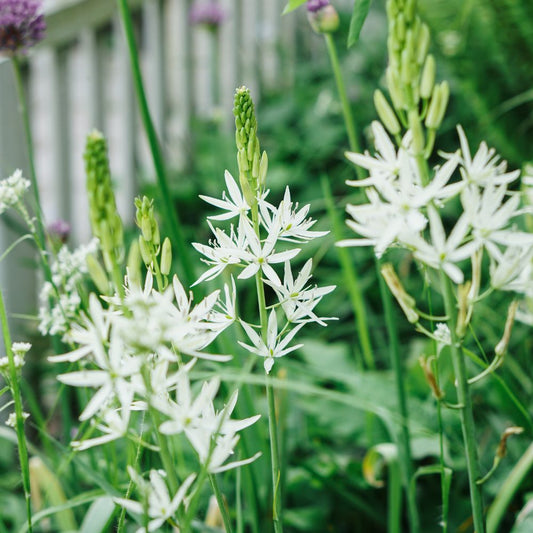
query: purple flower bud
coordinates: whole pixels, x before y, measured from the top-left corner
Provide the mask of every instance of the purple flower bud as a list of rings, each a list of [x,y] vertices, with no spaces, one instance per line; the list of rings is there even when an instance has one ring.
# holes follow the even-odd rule
[[[44,15],[40,12],[42,5],[42,0],[0,0],[0,52],[6,52],[10,55],[14,54],[20,51],[24,53],[29,48],[44,38],[46,26]]]
[[[190,20],[192,24],[205,25],[209,30],[214,30],[222,23],[226,16],[224,12],[217,2],[213,1],[209,3],[196,3],[191,7],[190,14]]]
[[[308,18],[310,24],[313,30],[317,33],[331,33],[337,30],[339,26],[339,17],[335,8],[330,4],[329,0],[308,0],[307,4]]]
[[[48,232],[52,239],[56,239],[62,243],[66,243],[70,234],[71,228],[69,224],[65,220],[59,219],[50,224],[48,227]]]

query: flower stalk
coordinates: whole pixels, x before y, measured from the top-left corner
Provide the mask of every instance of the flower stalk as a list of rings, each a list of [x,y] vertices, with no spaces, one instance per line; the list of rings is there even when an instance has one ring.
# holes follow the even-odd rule
[[[456,331],[457,315],[451,283],[445,273],[441,271],[441,283],[446,312],[449,318],[449,328],[452,342],[450,346],[456,380],[456,386],[466,459],[469,483],[471,504],[473,516],[474,526],[476,533],[485,533],[485,524],[483,514],[483,503],[481,487],[477,482],[480,478],[480,468],[478,458],[473,412],[464,355],[461,344],[462,340],[458,338]]]
[[[17,438],[19,459],[22,476],[22,481],[25,499],[29,533],[33,532],[32,523],[31,495],[30,482],[30,476],[28,454],[24,429],[24,424],[25,416],[23,410],[22,399],[19,382],[20,377],[16,365],[13,352],[5,307],[2,292],[0,290],[0,316],[1,328],[8,361],[8,383],[12,393],[15,411],[15,423],[14,425]]]

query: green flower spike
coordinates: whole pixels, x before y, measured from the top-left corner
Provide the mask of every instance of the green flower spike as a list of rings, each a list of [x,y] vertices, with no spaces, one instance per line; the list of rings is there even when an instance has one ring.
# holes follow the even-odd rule
[[[89,209],[90,221],[93,234],[99,239],[106,270],[110,273],[122,262],[124,254],[123,233],[122,222],[117,210],[114,193],[112,188],[106,141],[103,134],[95,130],[88,135],[84,157],[86,166],[87,186],[89,201]]]
[[[236,90],[234,102],[234,110],[236,133],[237,158],[239,170],[239,181],[244,196],[248,204],[252,207],[257,204],[257,195],[261,192],[264,187],[267,161],[265,152],[261,157],[259,141],[257,137],[257,123],[255,115],[254,105],[248,88],[242,86]]]

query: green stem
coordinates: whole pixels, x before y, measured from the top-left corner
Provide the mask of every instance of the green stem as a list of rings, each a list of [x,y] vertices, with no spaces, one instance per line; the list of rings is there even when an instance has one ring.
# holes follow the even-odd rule
[[[397,462],[393,461],[388,464],[389,471],[388,480],[388,533],[401,533],[401,517],[402,499],[401,497],[402,491],[401,484],[402,486],[400,468]]]
[[[511,501],[515,495],[524,479],[533,467],[533,442],[528,448],[514,467],[505,481],[501,486],[488,512],[487,519],[487,533],[496,533],[500,530],[499,527],[505,513]]]
[[[123,25],[128,48],[132,71],[135,91],[143,124],[147,137],[152,157],[163,207],[163,216],[171,236],[172,243],[177,247],[185,275],[185,285],[191,285],[194,279],[194,273],[178,215],[173,205],[167,178],[166,171],[159,141],[150,113],[144,88],[133,28],[132,19],[127,0],[117,0],[120,14]]]
[[[37,234],[44,247],[45,239],[45,232],[39,192],[34,160],[34,147],[29,116],[28,107],[26,101],[21,65],[19,58],[15,55],[12,60],[15,82],[19,105],[20,114],[23,122],[23,126],[27,149],[30,174],[30,180],[32,184],[35,206],[35,211],[37,222]]]
[[[32,517],[31,504],[30,479],[28,455],[24,430],[24,421],[22,401],[19,385],[19,378],[15,364],[14,357],[11,347],[12,346],[2,292],[0,290],[0,318],[2,331],[6,352],[8,358],[9,374],[9,382],[14,402],[16,419],[15,428],[17,437],[19,460],[21,468],[23,488],[25,497],[27,518],[28,520],[28,531],[32,533]]]
[[[232,528],[230,519],[227,507],[222,494],[218,485],[215,475],[209,473],[209,478],[214,494],[216,498],[221,515],[223,520],[225,531],[227,533],[232,533]]]
[[[476,533],[484,533],[485,529],[483,514],[483,505],[481,487],[477,484],[480,474],[476,443],[475,427],[464,354],[462,349],[461,342],[456,333],[457,312],[454,300],[454,296],[451,284],[445,273],[441,271],[441,282],[446,312],[449,317],[449,327],[452,341],[451,352],[455,372],[457,395],[457,399],[460,406],[460,413],[469,482],[471,504],[475,529]]]
[[[374,369],[375,365],[370,338],[364,299],[360,288],[357,274],[348,250],[342,247],[336,247],[337,254],[342,271],[346,288],[351,302],[354,313],[355,328],[358,334],[360,344],[365,365],[369,369]],[[329,181],[327,177],[323,176],[321,182],[327,209],[331,224],[333,234],[335,241],[339,241],[343,239],[342,226],[333,198]]]
[[[361,148],[357,136],[350,104],[348,99],[343,79],[334,38],[329,32],[324,35],[329,55],[337,86],[337,88],[342,107],[345,124],[349,142],[350,151],[361,153]],[[357,166],[356,171],[358,178],[361,179],[365,177],[365,173],[363,169]]]
[[[279,450],[279,442],[274,393],[273,388],[267,377],[266,386],[269,420],[269,431],[271,454],[271,463],[273,498],[273,509],[272,507],[274,529],[275,533],[283,533],[282,516],[282,511],[281,476]],[[267,342],[268,319],[266,305],[264,285],[261,275],[261,269],[256,274],[256,284],[262,336],[264,342]],[[257,208],[252,210],[253,225],[256,233],[259,238],[259,222]]]
[[[384,308],[385,318],[389,342],[391,362],[394,371],[396,386],[397,400],[401,418],[401,425],[398,437],[399,451],[399,460],[407,502],[407,507],[411,533],[417,533],[420,527],[418,511],[416,503],[416,490],[410,490],[411,482],[413,478],[413,466],[409,426],[409,415],[405,385],[405,378],[401,358],[399,340],[392,303],[392,298],[381,275],[378,276],[381,296]],[[379,265],[378,261],[375,269],[379,272]]]

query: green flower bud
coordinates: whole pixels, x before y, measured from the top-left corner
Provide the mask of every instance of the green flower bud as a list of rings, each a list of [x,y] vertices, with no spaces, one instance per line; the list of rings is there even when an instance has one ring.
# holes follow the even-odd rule
[[[150,247],[146,240],[140,235],[138,239],[139,247],[142,259],[145,265],[147,266],[151,265],[153,259]]]
[[[263,151],[260,162],[259,167],[259,174],[258,178],[259,184],[260,187],[264,187],[268,170],[268,157],[266,151]]]
[[[422,74],[420,86],[420,95],[423,99],[427,99],[431,96],[435,82],[436,68],[436,63],[433,55],[428,55],[426,60]]]
[[[436,127],[440,127],[445,115],[447,108],[449,100],[450,92],[449,85],[447,81],[443,81],[440,85],[440,98],[437,118],[438,126]]]
[[[97,259],[92,254],[88,254],[86,258],[86,263],[89,275],[101,294],[109,294],[109,281],[107,275],[105,271]]]
[[[392,135],[397,135],[401,132],[401,128],[396,115],[383,94],[379,89],[374,92],[374,104],[379,117],[381,121],[387,129]]]
[[[430,34],[428,26],[425,24],[421,24],[420,29],[417,33],[417,40],[416,38],[417,48],[416,52],[417,56],[417,62],[419,65],[423,65],[427,56],[429,48],[430,40]]]
[[[412,148],[415,154],[419,154],[423,152],[425,145],[425,140],[421,122],[420,122],[417,109],[414,109],[409,111],[409,123],[411,127],[412,139]]]
[[[141,256],[140,249],[138,241],[134,240],[131,244],[128,255],[127,264],[127,268],[129,284],[132,285],[140,286],[141,282],[141,270],[140,266],[141,262]]]
[[[432,96],[426,117],[425,122],[426,127],[430,129],[438,129],[440,126],[443,120],[449,98],[449,86],[447,82],[442,82],[442,83],[434,87]]]
[[[417,4],[416,0],[406,0],[404,10],[405,17],[408,23],[409,22],[410,24],[414,20],[416,12],[416,4]]]
[[[148,241],[152,241],[152,222],[150,218],[146,215],[141,216],[141,228],[142,234],[145,240]]]
[[[163,275],[168,276],[170,272],[172,263],[172,250],[170,238],[166,237],[163,243],[160,261],[160,270]]]
[[[407,107],[399,77],[397,71],[389,67],[386,72],[387,86],[394,106],[396,110],[406,109]]]

